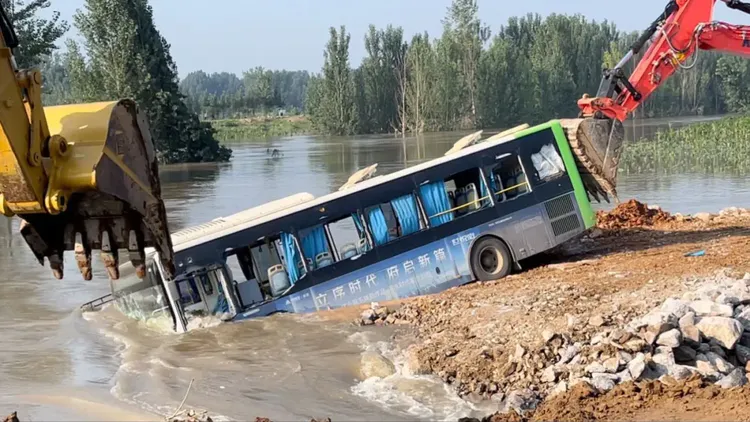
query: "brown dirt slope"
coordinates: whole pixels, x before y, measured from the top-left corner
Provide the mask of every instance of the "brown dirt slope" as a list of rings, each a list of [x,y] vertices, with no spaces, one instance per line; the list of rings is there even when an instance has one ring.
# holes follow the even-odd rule
[[[568,344],[577,340],[576,336],[590,335],[601,328],[617,327],[657,306],[669,296],[683,294],[693,279],[714,276],[719,269],[739,278],[750,269],[750,212],[734,209],[700,220],[666,213],[631,200],[609,213],[599,213],[599,229],[525,265],[525,271],[499,281],[473,284],[434,295],[407,300],[393,315],[392,321],[411,324],[419,340],[407,352],[408,365],[414,373],[432,373],[438,375],[469,400],[487,399],[500,400],[511,391],[528,388],[544,397],[550,391],[538,391],[543,369],[556,359],[555,346],[544,342],[545,333],[564,338]],[[671,415],[681,415],[691,419],[750,419],[750,400],[740,398],[742,393],[690,385],[679,394],[662,387],[633,385],[628,388],[619,386],[602,398],[578,397],[575,389],[543,403],[532,418],[542,420],[577,419],[632,419],[642,417],[651,420],[685,419]],[[689,256],[695,251],[705,251],[703,256]]]

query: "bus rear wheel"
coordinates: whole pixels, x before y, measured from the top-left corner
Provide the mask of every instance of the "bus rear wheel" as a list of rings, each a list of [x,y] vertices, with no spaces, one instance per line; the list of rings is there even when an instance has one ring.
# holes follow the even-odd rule
[[[488,281],[497,280],[505,277],[510,274],[512,267],[512,258],[510,252],[504,242],[494,237],[485,237],[477,242],[472,249],[470,262],[474,273],[478,281]]]

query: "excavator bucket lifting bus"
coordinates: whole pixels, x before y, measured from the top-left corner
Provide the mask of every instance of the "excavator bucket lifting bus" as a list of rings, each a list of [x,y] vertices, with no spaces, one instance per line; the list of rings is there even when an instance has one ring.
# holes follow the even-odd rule
[[[750,4],[735,0],[670,0],[663,12],[636,41],[614,69],[606,69],[596,97],[585,96],[577,102],[580,109],[579,119],[561,120],[572,148],[587,192],[599,202],[601,196],[609,202],[608,193],[617,198],[616,183],[617,170],[623,147],[624,133],[622,122],[660,86],[679,69],[691,69],[697,57],[693,57],[691,65],[685,63],[700,50],[713,50],[750,58],[750,26],[735,25],[713,21],[713,10],[717,1],[723,1],[728,7],[750,14]],[[650,44],[630,76],[625,75],[624,68],[646,45],[650,39]]]
[[[162,200],[156,155],[146,119],[131,100],[47,107],[42,106],[41,96],[42,78],[38,70],[17,69],[12,49],[18,47],[18,40],[7,14],[0,4],[0,206],[0,210],[7,218],[15,215],[21,218],[21,234],[41,265],[46,257],[56,278],[61,279],[63,275],[63,252],[74,249],[77,265],[85,280],[92,279],[91,250],[99,250],[109,277],[114,280],[119,278],[119,250],[126,250],[138,276],[145,276],[145,247],[153,247],[159,253],[164,270],[171,276],[174,272],[172,243],[168,230],[165,206]]]

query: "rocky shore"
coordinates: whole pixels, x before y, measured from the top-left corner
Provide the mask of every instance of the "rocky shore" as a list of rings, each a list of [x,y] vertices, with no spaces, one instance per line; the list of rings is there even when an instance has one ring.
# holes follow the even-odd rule
[[[658,414],[658,407],[678,400],[726,400],[746,388],[750,356],[750,276],[747,261],[750,242],[750,211],[733,208],[716,215],[680,216],[630,200],[611,212],[598,214],[598,227],[580,239],[540,259],[524,272],[499,281],[473,284],[428,297],[413,298],[395,309],[378,306],[365,310],[356,323],[363,325],[400,324],[419,340],[406,351],[408,373],[437,375],[468,402],[496,404],[498,412],[485,420],[630,419],[633,413],[622,413],[606,403],[614,401],[633,411],[650,408],[648,415]],[[732,416],[733,408],[702,416],[699,410],[684,415],[689,418]],[[386,363],[379,363],[385,376],[389,371]],[[750,412],[750,400],[740,401]]]

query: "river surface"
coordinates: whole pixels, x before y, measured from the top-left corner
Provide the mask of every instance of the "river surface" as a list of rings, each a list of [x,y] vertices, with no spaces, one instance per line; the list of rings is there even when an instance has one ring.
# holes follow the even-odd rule
[[[0,274],[0,340],[0,414],[18,410],[22,420],[137,420],[171,413],[180,403],[193,379],[186,406],[209,409],[229,420],[253,420],[257,415],[279,420],[301,420],[329,416],[336,420],[455,420],[460,416],[480,415],[488,409],[477,409],[457,398],[439,382],[431,378],[397,375],[389,379],[361,381],[358,377],[360,354],[369,347],[395,357],[399,369],[398,352],[403,345],[390,343],[391,328],[359,331],[346,323],[316,322],[313,316],[276,316],[262,320],[224,325],[180,336],[160,334],[159,327],[143,327],[110,308],[98,313],[81,315],[78,305],[109,292],[109,284],[97,256],[94,260],[94,280],[82,281],[71,255],[66,256],[65,280],[58,281],[34,259],[18,232],[18,219],[2,219],[0,223]],[[320,196],[340,187],[355,170],[379,162],[378,174],[386,174],[442,155],[463,134],[445,133],[405,139],[383,136],[346,138],[300,137],[233,144],[234,158],[229,164],[173,167],[164,169],[161,177],[172,231],[194,225],[303,190]],[[690,175],[622,174],[617,184],[621,199],[634,198],[678,213],[715,212],[729,206],[750,207],[750,180],[740,177],[694,174]],[[627,126],[630,139],[651,135],[656,129],[685,125],[690,119],[661,119]],[[272,159],[266,148],[278,148],[283,156]]]

